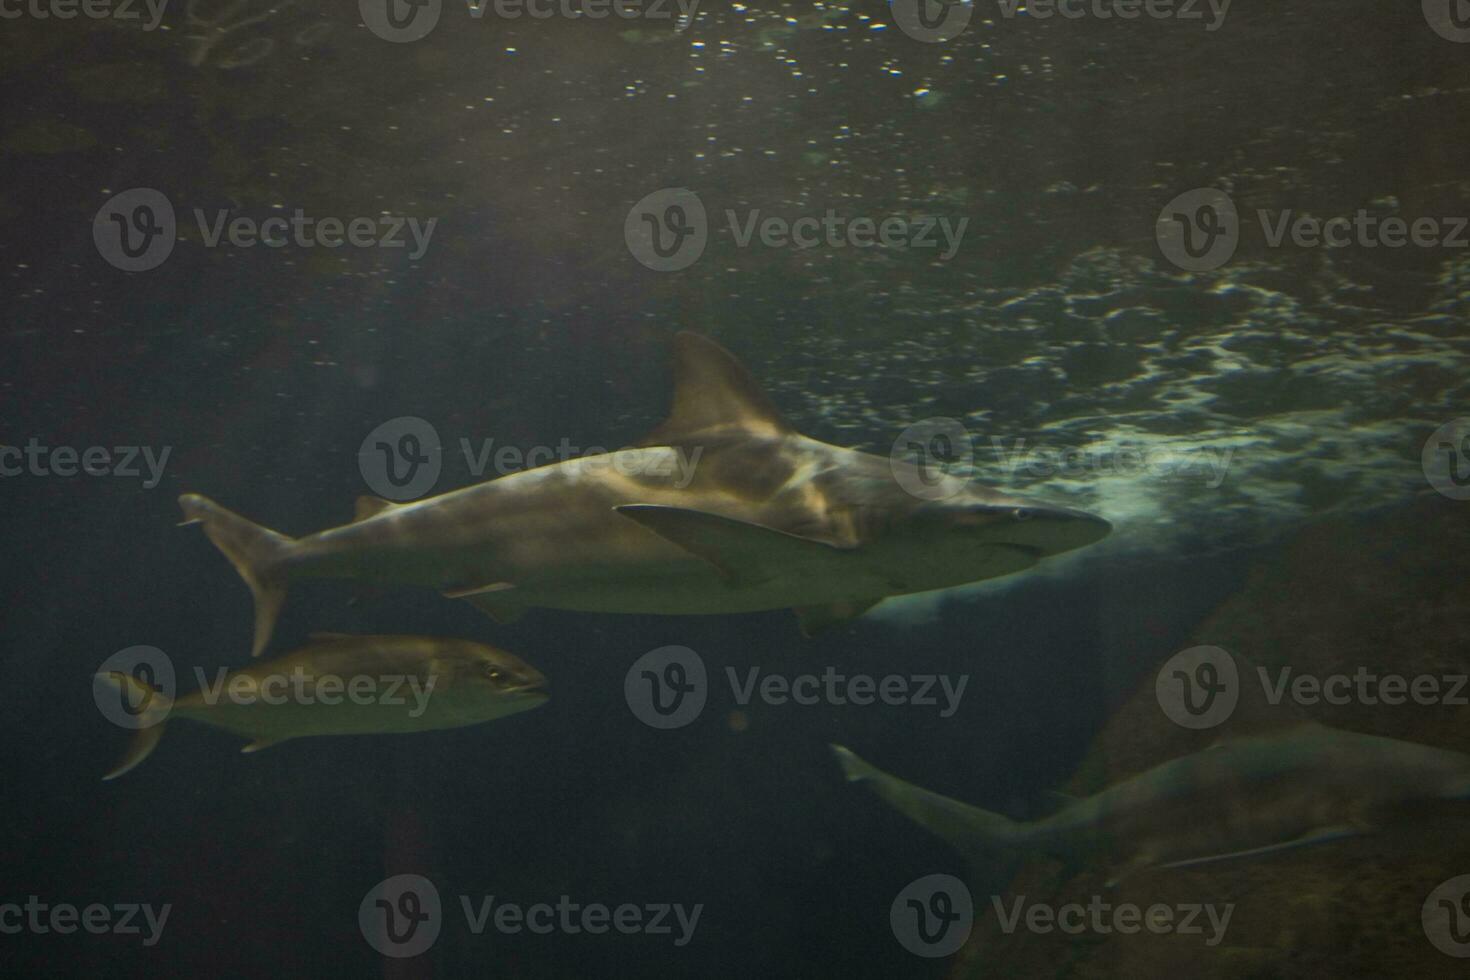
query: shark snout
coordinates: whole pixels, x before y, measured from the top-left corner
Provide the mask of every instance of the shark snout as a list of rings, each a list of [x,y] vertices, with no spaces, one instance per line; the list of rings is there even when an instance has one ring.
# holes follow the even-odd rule
[[[1052,555],[1072,550],[1092,544],[1106,537],[1112,529],[1110,522],[1095,515],[1076,509],[1028,503],[1002,509],[1001,520],[995,530],[996,538],[1014,547],[1034,550],[1043,555]]]
[[[1003,546],[1030,554],[1037,559],[1087,546],[1107,536],[1112,530],[1111,523],[1097,516],[1081,510],[1004,497],[945,509],[943,520],[952,531],[977,537],[988,544]]]

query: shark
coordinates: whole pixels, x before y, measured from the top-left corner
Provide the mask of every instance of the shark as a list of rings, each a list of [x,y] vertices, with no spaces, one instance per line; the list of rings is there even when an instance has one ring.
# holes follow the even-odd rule
[[[306,645],[286,655],[227,673],[222,669],[212,683],[175,700],[132,674],[112,670],[96,675],[96,682],[111,689],[137,721],[137,731],[120,762],[103,779],[114,780],[143,762],[154,750],[170,717],[203,723],[251,739],[242,751],[249,754],[294,738],[325,735],[407,733],[462,727],[491,721],[540,706],[548,699],[546,678],[532,666],[504,650],[468,640],[427,636],[314,633]]]
[[[1002,869],[1032,857],[1051,857],[1072,868],[1099,863],[1111,869],[1110,886],[1135,873],[1154,868],[1184,868],[1225,860],[1256,858],[1296,848],[1370,834],[1416,820],[1435,802],[1470,800],[1470,756],[1449,750],[1302,721],[1282,730],[1222,739],[1203,751],[1172,759],[1083,799],[1052,794],[1059,806],[1049,817],[1023,822],[919,788],[874,767],[843,746],[831,746],[848,781],[867,783],[893,808],[951,845],[969,860],[1003,879]]]
[[[196,493],[179,497],[185,524],[199,523],[253,591],[255,609],[253,655],[265,650],[290,584],[305,579],[344,579],[366,584],[427,587],[469,602],[501,622],[514,620],[532,607],[603,613],[715,615],[793,608],[805,634],[855,618],[887,597],[961,585],[1026,570],[1042,559],[1094,543],[1112,531],[1108,521],[1083,511],[1022,498],[966,481],[942,498],[910,491],[933,478],[918,461],[885,457],[818,441],[795,431],[740,362],[717,342],[683,331],[675,337],[673,405],[665,421],[641,442],[620,450],[556,462],[408,503],[360,497],[353,522],[295,539],[269,530]]]

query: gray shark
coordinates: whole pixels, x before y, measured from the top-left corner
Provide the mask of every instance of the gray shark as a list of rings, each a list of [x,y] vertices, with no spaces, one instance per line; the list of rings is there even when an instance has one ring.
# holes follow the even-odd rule
[[[859,615],[885,597],[948,587],[1018,572],[1049,556],[1096,542],[1111,528],[1099,517],[970,485],[943,499],[927,499],[904,490],[926,475],[916,465],[819,442],[793,431],[739,362],[719,345],[693,333],[677,335],[673,407],[667,420],[637,446],[543,466],[404,505],[363,497],[353,523],[295,539],[267,530],[194,493],[179,498],[187,523],[202,523],[209,538],[227,555],[255,594],[255,655],[267,646],[289,582],[307,578],[349,579],[367,583],[426,586],[469,601],[503,622],[533,607],[616,613],[721,614],[794,607],[806,632]]]
[[[844,747],[832,746],[849,781],[866,781],[894,808],[950,844],[973,862],[995,866],[1034,856],[1054,857],[1073,867],[1096,862],[1113,869],[1110,885],[1137,871],[1155,867],[1185,867],[1235,858],[1247,858],[1369,833],[1412,820],[1434,801],[1470,799],[1470,756],[1442,749],[1304,722],[1284,731],[1222,740],[1204,751],[1173,759],[1084,799],[1068,799],[1052,816],[1025,823],[941,796],[879,771]]]

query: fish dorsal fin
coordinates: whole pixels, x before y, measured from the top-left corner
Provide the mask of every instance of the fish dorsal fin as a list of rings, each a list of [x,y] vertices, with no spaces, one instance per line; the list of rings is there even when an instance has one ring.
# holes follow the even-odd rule
[[[677,334],[674,341],[674,391],[672,408],[666,420],[637,445],[654,446],[678,444],[697,434],[721,428],[736,427],[758,434],[771,436],[787,434],[792,430],[745,367],[728,351],[708,338],[686,331]]]
[[[396,506],[392,501],[369,495],[364,495],[356,498],[353,522],[361,521],[378,515]]]

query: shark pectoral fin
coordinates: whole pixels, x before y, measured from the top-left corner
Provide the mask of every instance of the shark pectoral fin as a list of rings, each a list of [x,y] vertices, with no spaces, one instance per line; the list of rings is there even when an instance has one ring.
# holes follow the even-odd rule
[[[500,623],[508,623],[519,620],[528,606],[513,583],[497,582],[486,585],[463,589],[446,591],[444,595],[449,598],[464,599]]]
[[[1360,827],[1350,824],[1340,824],[1314,829],[1294,839],[1251,849],[1186,859],[1159,865],[1168,868],[1182,868],[1242,858],[1256,857],[1312,845],[1324,843],[1361,835],[1363,831]]]
[[[846,623],[863,615],[884,597],[869,600],[858,600],[810,606],[794,607],[802,634],[808,637],[829,628]]]
[[[353,523],[361,521],[375,516],[397,506],[394,502],[378,497],[367,495],[356,497]]]
[[[245,746],[241,750],[242,754],[251,754],[273,746],[289,739],[289,736],[279,737],[265,737],[263,736]]]
[[[717,569],[728,585],[738,588],[759,584],[780,575],[796,577],[821,573],[850,550],[819,540],[797,536],[770,527],[691,509],[649,504],[626,504],[613,508],[620,514],[636,521],[673,544],[706,561]]]

